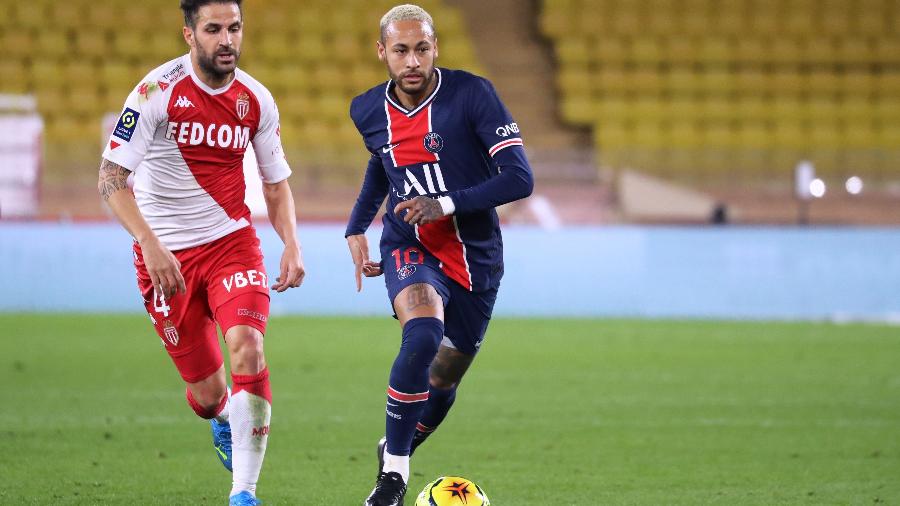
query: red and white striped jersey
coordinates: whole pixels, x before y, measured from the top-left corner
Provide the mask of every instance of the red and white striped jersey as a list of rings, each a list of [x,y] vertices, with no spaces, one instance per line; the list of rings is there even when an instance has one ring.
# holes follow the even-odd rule
[[[236,69],[234,79],[222,88],[212,89],[195,76],[189,55],[184,55],[151,71],[128,97],[123,110],[103,154],[104,158],[133,172],[135,197],[141,213],[165,246],[174,251],[211,242],[250,224],[250,212],[245,203],[245,185],[242,164],[246,148],[251,142],[257,157],[260,176],[265,183],[276,183],[290,177],[291,171],[285,159],[280,138],[279,115],[274,99],[265,87],[240,69]]]

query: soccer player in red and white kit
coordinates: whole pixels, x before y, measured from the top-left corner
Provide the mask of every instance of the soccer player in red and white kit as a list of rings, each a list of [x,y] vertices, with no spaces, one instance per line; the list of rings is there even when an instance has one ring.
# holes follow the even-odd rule
[[[291,173],[281,146],[278,110],[268,89],[236,67],[240,56],[243,24],[240,0],[181,0],[185,21],[183,35],[191,51],[151,71],[128,97],[123,112],[107,144],[99,171],[99,191],[120,222],[134,238],[134,257],[140,291],[156,331],[186,384],[187,401],[198,416],[210,420],[216,450],[225,467],[233,472],[230,505],[257,505],[256,486],[266,449],[271,409],[269,374],[263,352],[263,341],[269,310],[269,282],[259,244],[246,204],[242,165],[246,148],[252,142],[257,158],[270,220],[285,245],[278,276],[271,288],[278,292],[300,286],[305,274],[296,228],[294,201],[287,179]],[[221,328],[230,356],[232,388],[228,391],[216,324]],[[134,174],[133,195],[126,185],[128,174]]]

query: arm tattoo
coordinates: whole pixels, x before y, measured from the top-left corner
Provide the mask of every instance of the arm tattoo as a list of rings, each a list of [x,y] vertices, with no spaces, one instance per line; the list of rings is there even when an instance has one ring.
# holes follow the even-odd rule
[[[99,171],[98,191],[106,202],[111,195],[117,191],[127,188],[127,178],[130,171],[108,160],[103,159],[100,166]]]
[[[411,311],[419,307],[424,306],[432,305],[434,301],[432,294],[433,292],[429,284],[422,283],[418,283],[410,286],[407,298],[407,310]]]

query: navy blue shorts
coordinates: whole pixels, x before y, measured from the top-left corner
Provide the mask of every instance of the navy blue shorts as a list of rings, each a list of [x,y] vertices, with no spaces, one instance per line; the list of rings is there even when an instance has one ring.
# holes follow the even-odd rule
[[[408,247],[383,250],[381,265],[385,278],[390,304],[405,287],[418,283],[425,283],[434,287],[443,300],[445,335],[441,345],[452,347],[467,355],[475,355],[480,347],[485,335],[499,289],[495,288],[480,292],[471,292],[447,276],[440,268],[440,261],[421,246],[417,245]]]

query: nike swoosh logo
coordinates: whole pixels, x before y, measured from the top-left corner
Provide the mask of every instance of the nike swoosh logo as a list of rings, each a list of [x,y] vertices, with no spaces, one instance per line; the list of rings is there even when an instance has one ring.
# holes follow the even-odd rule
[[[399,143],[391,145],[390,145],[387,147],[382,148],[383,153],[388,153],[398,146],[399,146]]]
[[[398,404],[393,404],[389,402],[386,403],[388,406],[397,407],[400,405]]]
[[[218,447],[214,447],[215,449],[219,454],[223,460],[227,461],[228,459],[227,455]]]

